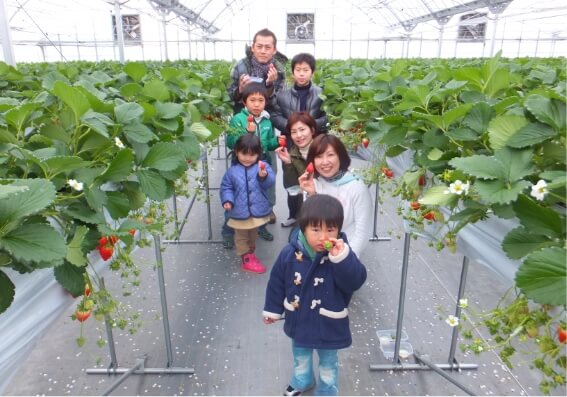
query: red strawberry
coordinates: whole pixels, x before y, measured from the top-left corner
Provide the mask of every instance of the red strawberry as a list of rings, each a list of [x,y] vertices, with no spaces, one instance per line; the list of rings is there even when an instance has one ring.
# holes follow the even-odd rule
[[[329,251],[330,250],[334,247],[334,243],[332,241],[328,240],[326,241],[325,241],[323,245],[325,249],[325,250]]]
[[[263,161],[259,161],[258,163],[259,167],[261,170],[265,170],[266,166],[264,162]]]
[[[98,240],[99,246],[103,246],[107,244],[108,242],[108,240],[106,236],[103,236]]]
[[[90,310],[81,310],[79,309],[75,312],[75,316],[76,318],[79,322],[83,322],[87,320],[90,316],[92,311]]]
[[[84,294],[86,297],[90,296],[91,292],[91,288],[90,288],[89,284],[85,284]]]
[[[134,229],[130,229],[129,232],[130,235],[134,236],[136,232],[136,230]]]
[[[386,167],[382,167],[382,171],[385,176],[389,179],[393,178],[394,174],[392,170]]]
[[[420,207],[420,203],[415,201],[411,202],[410,201],[410,206],[413,210],[417,211]]]
[[[251,123],[255,120],[254,119],[253,115],[248,115],[247,120],[250,124]]]
[[[557,335],[560,343],[565,344],[567,340],[567,330],[560,325],[557,328]]]
[[[117,236],[113,235],[111,235],[109,239],[111,245],[115,245],[119,240],[119,238]]]
[[[98,249],[100,255],[103,260],[106,261],[112,257],[114,249],[112,246],[99,246]]]
[[[281,135],[281,136],[278,137],[278,143],[280,147],[284,147],[288,146],[286,144],[286,136]]]
[[[315,169],[313,164],[311,161],[306,167],[306,172],[310,174],[314,173]]]
[[[425,186],[425,181],[426,183],[425,177],[424,175],[420,175],[418,181],[418,185],[421,186]]]
[[[434,211],[430,211],[423,215],[424,220],[425,219],[428,220],[435,221],[435,215]]]
[[[362,145],[366,148],[368,147],[369,143],[370,142],[368,138],[366,138],[366,137],[362,139]]]

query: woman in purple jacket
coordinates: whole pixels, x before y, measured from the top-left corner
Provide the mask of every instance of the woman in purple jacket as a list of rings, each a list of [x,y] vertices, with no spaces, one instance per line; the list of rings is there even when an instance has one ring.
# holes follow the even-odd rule
[[[257,135],[246,134],[239,137],[234,146],[235,160],[223,177],[220,188],[220,196],[223,207],[228,213],[228,220],[227,224],[235,230],[235,242],[237,254],[242,257],[242,270],[255,273],[264,273],[266,269],[254,253],[256,240],[258,236],[258,228],[268,222],[272,207],[267,195],[267,190],[275,184],[275,175],[269,164],[259,161],[262,150],[260,140]]]

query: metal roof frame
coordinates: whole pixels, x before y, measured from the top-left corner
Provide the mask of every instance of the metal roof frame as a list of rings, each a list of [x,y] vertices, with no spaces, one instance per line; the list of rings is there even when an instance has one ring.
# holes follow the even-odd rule
[[[148,0],[151,5],[160,11],[164,13],[172,12],[184,20],[188,23],[192,23],[200,28],[205,32],[209,34],[214,34],[221,30],[212,23],[200,17],[200,12],[198,13],[186,7],[185,5],[181,4],[179,0]]]

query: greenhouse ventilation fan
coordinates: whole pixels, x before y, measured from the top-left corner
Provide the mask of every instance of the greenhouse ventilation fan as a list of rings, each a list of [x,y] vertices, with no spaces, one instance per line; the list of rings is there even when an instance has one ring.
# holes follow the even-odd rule
[[[292,14],[287,14],[287,39],[294,41],[314,41],[314,13],[294,13]]]

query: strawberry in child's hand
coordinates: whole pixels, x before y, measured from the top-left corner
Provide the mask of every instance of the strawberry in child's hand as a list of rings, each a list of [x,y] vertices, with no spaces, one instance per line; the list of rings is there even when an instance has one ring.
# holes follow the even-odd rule
[[[258,163],[260,170],[265,170],[266,166],[264,162],[263,161],[259,161]]]
[[[250,124],[251,123],[255,120],[254,119],[253,115],[248,115],[247,120]]]
[[[286,144],[286,137],[282,135],[278,137],[278,143],[280,147],[284,147],[288,146]]]
[[[328,240],[323,243],[323,248],[324,246],[325,250],[329,251],[334,247],[334,243],[332,241]]]
[[[310,174],[314,173],[315,169],[313,164],[311,161],[306,167],[306,172]]]

